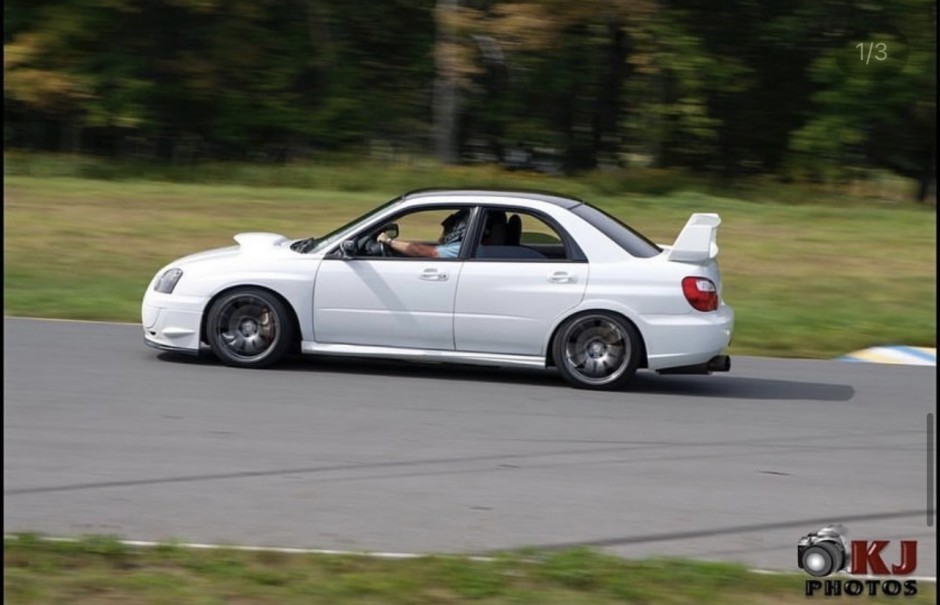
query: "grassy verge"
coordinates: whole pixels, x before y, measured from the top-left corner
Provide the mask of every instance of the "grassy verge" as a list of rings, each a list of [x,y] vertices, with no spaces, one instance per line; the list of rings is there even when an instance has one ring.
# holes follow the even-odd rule
[[[176,547],[132,548],[106,537],[90,537],[74,543],[43,541],[30,536],[4,542],[4,597],[9,604],[71,603],[75,605],[113,603],[135,604],[330,604],[434,605],[533,603],[544,605],[578,605],[623,603],[716,604],[804,603],[805,575],[758,575],[736,565],[675,560],[628,561],[587,550],[546,553],[531,552],[507,554],[485,561],[441,557],[395,560],[350,556],[287,554],[230,550],[192,550]],[[906,604],[931,603],[936,597],[934,585],[920,583],[918,596],[903,599]],[[896,602],[898,597],[866,597],[866,603]]]
[[[876,170],[860,174],[851,182],[837,184],[811,183],[787,184],[772,176],[741,178],[731,182],[712,176],[675,170],[636,168],[624,171],[598,171],[577,177],[551,177],[525,172],[508,171],[496,165],[469,165],[444,167],[424,157],[398,156],[377,160],[364,159],[360,156],[330,156],[321,161],[284,164],[260,164],[225,162],[203,162],[196,164],[165,164],[139,159],[118,160],[91,156],[76,156],[8,151],[4,153],[4,175],[9,176],[29,176],[41,179],[62,178],[120,181],[142,181],[245,186],[266,188],[277,187],[353,192],[399,192],[431,186],[541,188],[586,198],[631,194],[661,196],[680,191],[695,191],[750,201],[803,205],[813,204],[905,203],[911,199],[918,186],[916,181]]]
[[[756,202],[746,198],[680,190],[664,193],[605,193],[603,179],[593,182],[461,168],[426,175],[423,185],[482,184],[550,189],[579,195],[616,214],[659,242],[671,243],[691,212],[720,212],[724,221],[719,236],[726,299],[736,308],[738,318],[732,354],[826,358],[871,345],[895,343],[935,347],[936,309],[936,209],[863,197],[821,198],[815,203]],[[5,180],[5,314],[105,320],[137,321],[142,292],[155,270],[176,257],[206,248],[232,244],[231,235],[245,231],[275,231],[295,238],[320,234],[409,188],[391,188],[391,176],[379,174],[375,178],[386,186],[373,185],[371,171],[352,171],[327,183],[340,190],[145,181],[6,175]],[[360,189],[344,186],[355,179]]]

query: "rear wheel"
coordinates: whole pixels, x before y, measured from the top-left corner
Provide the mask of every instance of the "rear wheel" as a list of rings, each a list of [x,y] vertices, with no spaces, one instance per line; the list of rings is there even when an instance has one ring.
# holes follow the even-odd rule
[[[553,342],[553,357],[561,375],[572,385],[578,388],[601,390],[612,390],[624,387],[631,381],[638,367],[641,347],[639,334],[632,324],[612,313],[597,311],[569,318],[559,329]]]
[[[221,361],[231,366],[256,368],[267,367],[279,361],[290,349],[295,336],[295,330],[288,311],[280,300],[269,292],[255,288],[243,288],[225,294],[212,305],[207,318],[207,340],[212,350]]]

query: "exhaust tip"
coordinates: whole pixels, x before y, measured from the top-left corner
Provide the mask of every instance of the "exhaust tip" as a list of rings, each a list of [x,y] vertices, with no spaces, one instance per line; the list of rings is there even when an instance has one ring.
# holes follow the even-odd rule
[[[720,355],[714,357],[705,363],[694,365],[668,368],[657,370],[657,373],[662,374],[705,375],[715,372],[726,372],[730,370],[730,356],[724,355]]]
[[[706,365],[708,372],[726,372],[730,371],[731,363],[731,358],[727,355],[719,355],[712,358]]]

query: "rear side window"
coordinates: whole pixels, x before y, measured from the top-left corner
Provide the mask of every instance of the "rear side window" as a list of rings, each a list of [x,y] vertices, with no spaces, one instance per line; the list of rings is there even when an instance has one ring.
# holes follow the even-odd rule
[[[488,208],[485,212],[481,237],[473,258],[480,259],[506,261],[529,261],[556,262],[570,261],[583,262],[583,254],[557,227],[538,215],[519,208]]]
[[[647,258],[659,255],[663,250],[644,236],[614,217],[603,211],[587,204],[582,204],[570,210],[576,215],[584,219],[634,257]]]

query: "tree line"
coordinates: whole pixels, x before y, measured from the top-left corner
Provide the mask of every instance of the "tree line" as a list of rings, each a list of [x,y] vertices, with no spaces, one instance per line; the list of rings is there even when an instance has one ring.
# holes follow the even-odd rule
[[[730,178],[753,173],[777,174],[784,178],[832,179],[877,168],[918,179],[921,199],[934,187],[936,155],[936,3],[929,0],[347,0],[8,0],[4,3],[5,147],[179,160],[226,159],[278,161],[335,154],[432,154],[444,163],[492,161],[569,173],[604,167],[650,166],[708,171]]]

